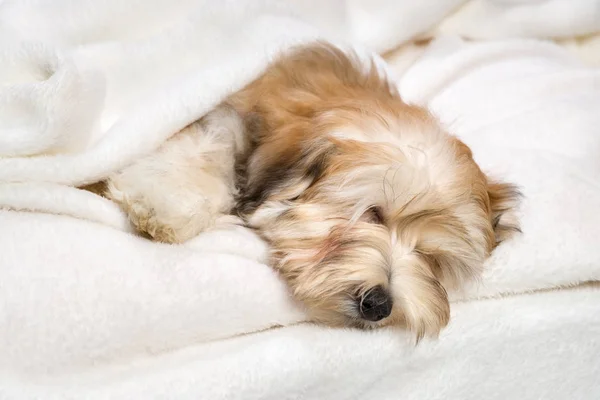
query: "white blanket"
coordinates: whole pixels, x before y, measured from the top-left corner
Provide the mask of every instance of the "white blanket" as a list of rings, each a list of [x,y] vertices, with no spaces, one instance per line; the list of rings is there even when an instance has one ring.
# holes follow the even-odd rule
[[[600,354],[599,342],[592,340],[600,328],[600,294],[592,288],[453,304],[453,322],[438,342],[424,343],[414,350],[406,337],[397,331],[355,332],[295,324],[305,320],[301,308],[290,300],[284,286],[264,263],[265,245],[244,229],[227,224],[180,247],[151,243],[132,234],[127,220],[112,203],[72,186],[95,181],[153,148],[256,75],[279,49],[318,37],[352,42],[382,52],[434,31],[452,32],[452,21],[471,8],[495,11],[498,20],[493,37],[520,36],[567,38],[600,31],[592,15],[598,2],[579,1],[570,14],[547,12],[553,1],[536,2],[521,21],[545,27],[528,32],[511,31],[511,8],[518,10],[522,2],[469,2],[444,21],[463,1],[433,0],[419,2],[369,1],[304,1],[292,8],[284,1],[234,1],[41,0],[24,2],[5,0],[0,5],[0,207],[11,209],[0,213],[0,398],[305,398],[334,399],[373,396],[384,398],[593,398],[600,394],[596,359]],[[556,45],[530,40],[470,43],[449,36],[428,46],[398,80],[405,99],[427,105],[474,149],[476,158],[487,171],[521,184],[526,197],[523,212],[523,236],[498,248],[481,283],[455,296],[458,301],[563,287],[600,279],[600,212],[599,170],[600,71],[587,68]],[[487,26],[480,14],[472,13],[472,26]],[[238,337],[280,325],[287,327]]]

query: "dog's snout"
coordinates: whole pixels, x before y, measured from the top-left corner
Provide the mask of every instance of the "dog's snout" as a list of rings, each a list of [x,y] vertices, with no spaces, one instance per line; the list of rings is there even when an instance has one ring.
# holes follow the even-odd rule
[[[375,322],[387,317],[391,314],[392,306],[393,304],[392,299],[386,290],[382,286],[377,286],[365,293],[365,294],[360,300],[359,311],[362,318],[366,320]]]

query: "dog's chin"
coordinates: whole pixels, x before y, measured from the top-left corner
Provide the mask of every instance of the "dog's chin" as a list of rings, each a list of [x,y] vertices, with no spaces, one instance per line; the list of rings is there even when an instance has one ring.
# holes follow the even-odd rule
[[[320,310],[316,308],[311,308],[308,314],[310,320],[313,322],[336,328],[353,328],[363,330],[370,330],[382,327],[395,325],[390,318],[375,322],[365,320],[361,318],[358,312],[349,313],[345,313],[331,309],[325,310]],[[346,309],[352,305],[348,303],[339,303],[338,306],[340,310]]]
[[[339,294],[326,299],[322,298],[304,298],[303,302],[306,306],[307,313],[310,321],[336,328],[353,328],[365,330],[375,329],[384,326],[397,325],[397,321],[404,320],[397,315],[397,310],[394,310],[394,314],[376,321],[372,321],[364,319],[360,312],[360,301],[355,299],[351,294]]]
[[[382,325],[391,314],[392,296],[389,297],[389,310],[384,310],[382,315],[371,316],[371,320],[365,319],[365,298],[373,288],[384,288],[387,294],[388,275],[377,268],[369,268],[372,264],[366,263],[362,265],[332,265],[331,263],[310,265],[297,263],[293,266],[288,263],[279,267],[280,274],[286,282],[295,298],[301,301],[306,308],[309,317],[312,321],[335,327],[373,328]],[[300,278],[293,271],[301,270],[304,272]]]
[[[361,312],[361,306],[365,303],[360,300],[364,299],[364,295],[354,292],[351,286],[342,292],[332,293],[326,293],[334,289],[339,290],[340,286],[330,286],[326,285],[320,288],[313,287],[322,294],[318,297],[308,296],[304,293],[295,292],[295,297],[301,299],[306,308],[309,319],[313,322],[337,328],[354,328],[364,330],[369,330],[387,326],[401,327],[411,329],[403,312],[400,304],[392,307],[393,298],[390,293],[389,310],[385,311],[383,315],[373,316],[369,319],[365,318],[364,312]],[[294,283],[287,282],[293,291],[294,289]]]

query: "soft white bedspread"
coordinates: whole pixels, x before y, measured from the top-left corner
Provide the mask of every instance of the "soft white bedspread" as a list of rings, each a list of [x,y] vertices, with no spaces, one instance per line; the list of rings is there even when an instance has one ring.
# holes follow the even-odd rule
[[[567,37],[596,32],[597,1],[577,1],[570,14],[547,11],[555,1],[529,2],[529,14],[517,12],[524,2],[427,0],[422,2],[362,1],[303,2],[292,9],[282,1],[78,1],[0,1],[0,208],[0,263],[0,398],[157,398],[258,399],[429,398],[478,399],[599,398],[600,293],[593,288],[538,292],[600,279],[600,180],[600,112],[600,70],[587,67],[554,44],[521,39],[471,43],[449,36],[431,43],[399,78],[399,88],[407,100],[429,105],[472,149],[485,170],[522,185],[526,200],[522,211],[524,235],[498,248],[481,283],[456,295],[452,323],[437,342],[424,342],[414,349],[405,335],[396,331],[361,332],[329,329],[302,324],[303,311],[288,298],[285,287],[264,263],[265,245],[244,229],[224,224],[221,230],[204,234],[182,247],[151,243],[132,234],[125,217],[112,203],[71,186],[98,179],[154,147],[178,129],[202,115],[227,94],[255,76],[278,49],[317,37],[344,39],[382,52],[431,31],[476,35],[480,30],[453,32],[456,27],[484,26],[491,9],[495,10],[494,36]],[[510,30],[514,12],[545,28],[526,32]],[[471,25],[449,23],[467,15]],[[255,334],[278,324],[286,327]],[[508,295],[537,291],[531,295]]]

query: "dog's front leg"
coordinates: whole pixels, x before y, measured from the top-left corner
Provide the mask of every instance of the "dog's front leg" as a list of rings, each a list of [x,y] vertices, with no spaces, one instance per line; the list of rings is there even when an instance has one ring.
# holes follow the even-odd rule
[[[221,106],[176,134],[166,142],[155,152],[145,157],[110,177],[107,181],[106,196],[119,204],[128,214],[131,221],[140,232],[148,234],[155,240],[171,243],[181,243],[214,226],[217,218],[230,212],[234,205],[235,187],[235,154],[240,152],[244,142],[244,131],[242,121],[236,112],[230,108]]]

